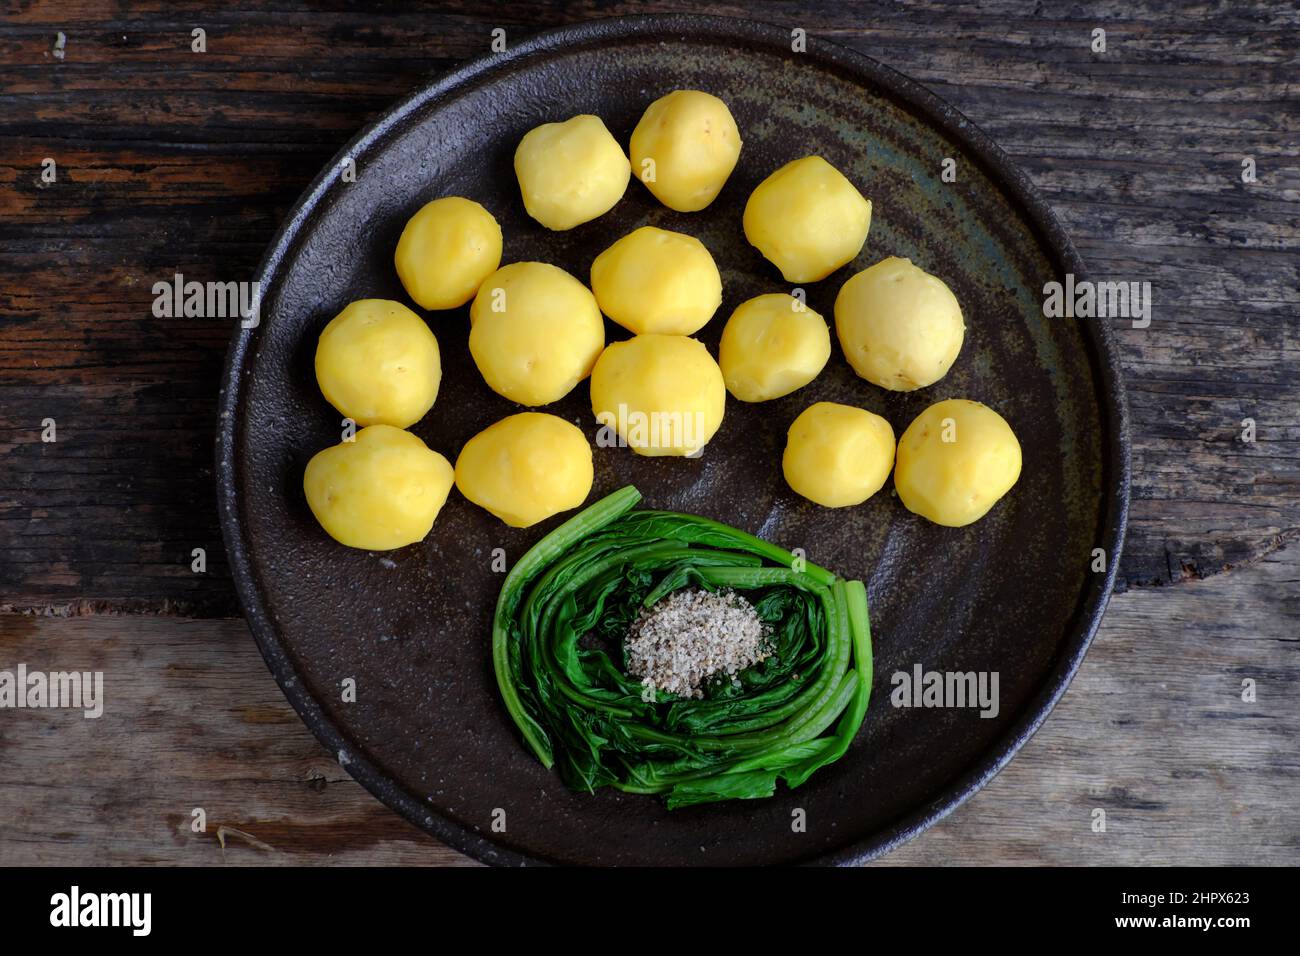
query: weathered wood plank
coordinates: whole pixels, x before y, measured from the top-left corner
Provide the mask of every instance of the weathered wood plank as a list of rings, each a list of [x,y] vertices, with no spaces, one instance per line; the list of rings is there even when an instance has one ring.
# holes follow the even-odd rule
[[[120,7],[72,0],[28,3],[0,19],[0,424],[0,606],[24,610],[127,608],[221,615],[235,611],[212,508],[210,435],[217,381],[229,327],[219,321],[152,318],[150,286],[178,271],[200,278],[246,278],[296,194],[351,133],[428,74],[485,50],[493,26],[514,37],[584,16],[690,8],[674,3],[453,3],[415,12],[361,12],[342,4],[195,13],[159,1]],[[1122,575],[1125,586],[1172,583],[1250,562],[1300,533],[1300,241],[1300,118],[1297,70],[1300,14],[1293,5],[1262,2],[1039,4],[997,3],[768,4],[760,16],[856,47],[908,73],[954,103],[1024,166],[1067,224],[1095,276],[1152,281],[1156,308],[1150,329],[1119,328],[1134,421],[1135,499]],[[40,422],[50,416],[60,424],[59,445],[40,442]],[[40,163],[48,155],[60,164],[57,184],[40,183]],[[188,571],[195,546],[209,553],[205,576]],[[207,30],[208,53],[190,52],[190,29]],[[1258,182],[1241,182],[1241,160],[1248,155],[1257,163]],[[1257,421],[1257,443],[1238,441],[1244,417]],[[751,17],[751,5],[723,2],[716,12]],[[1096,27],[1107,30],[1106,53],[1089,48]],[[62,60],[52,55],[57,31],[67,36]]]
[[[1034,739],[990,787],[929,834],[887,858],[898,864],[977,863],[990,861],[1019,864],[1138,865],[1295,865],[1300,862],[1300,809],[1294,799],[1300,772],[1294,741],[1300,729],[1300,549],[1294,547],[1268,555],[1250,568],[1174,588],[1131,592],[1115,596],[1098,637],[1060,707]],[[1256,681],[1256,703],[1242,702],[1244,679]],[[1093,810],[1106,812],[1106,832],[1092,832]]]
[[[1244,569],[1174,588],[1132,590],[1114,598],[1103,628],[1066,697],[1039,733],[988,788],[927,834],[885,858],[890,864],[1300,864],[1300,764],[1294,742],[1300,735],[1300,548],[1291,547]],[[69,711],[0,710],[0,863],[353,864],[467,862],[375,802],[309,734],[276,688],[242,622],[111,616],[66,620],[0,615],[0,668],[103,670],[106,700],[103,716],[93,721]],[[216,827],[234,827],[268,847],[232,835],[221,853]],[[190,831],[194,807],[207,811],[207,833]],[[1240,700],[1245,677],[1257,682],[1257,702]],[[1092,832],[1093,810],[1106,810],[1106,833]]]
[[[37,670],[83,669],[104,672],[104,716],[91,720],[74,711],[0,710],[0,761],[6,768],[0,788],[0,864],[161,863],[207,865],[223,863],[374,862],[455,863],[464,859],[423,836],[368,795],[312,737],[274,684],[241,620],[185,621],[172,618],[105,616],[68,620],[2,615],[0,619],[0,655],[11,672],[20,661]],[[228,836],[223,854],[217,828],[234,828],[273,848],[268,851],[240,835]],[[206,812],[206,832],[191,831],[196,807]]]

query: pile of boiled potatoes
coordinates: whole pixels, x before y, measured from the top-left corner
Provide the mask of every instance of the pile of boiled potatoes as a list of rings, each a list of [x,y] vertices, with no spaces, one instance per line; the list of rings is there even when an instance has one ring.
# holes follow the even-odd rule
[[[785,397],[813,381],[832,356],[828,323],[797,296],[775,291],[739,304],[723,329],[717,361],[693,335],[709,322],[722,302],[722,278],[708,249],[693,236],[648,226],[636,229],[599,254],[591,265],[590,287],[558,267],[540,262],[502,263],[501,227],[484,207],[468,198],[444,197],[426,204],[408,222],[395,249],[395,269],[409,297],[424,310],[447,310],[470,303],[469,350],[490,388],[513,402],[532,408],[558,401],[589,376],[592,413],[638,455],[697,455],[722,425],[727,393],[746,403]],[[303,482],[309,506],[325,530],[343,545],[372,550],[399,548],[426,536],[454,484],[465,497],[513,527],[526,527],[584,503],[593,485],[592,450],[583,431],[558,416],[532,411],[507,416],[467,441],[454,465],[405,429],[430,412],[442,378],[438,342],[424,320],[400,302],[371,299],[348,304],[322,331],[315,357],[316,378],[327,401],[363,428],[349,440],[320,452],[308,464]],[[908,509],[944,526],[964,526],[981,518],[1015,484],[1021,470],[1021,447],[1006,420],[979,402],[951,399],[931,405],[912,422],[897,442],[889,421],[861,407],[825,402],[812,403],[790,425],[782,464],[791,489],[819,505],[835,508],[861,504],[883,487],[892,469],[897,494]],[[737,164],[743,141],[726,103],[705,91],[677,90],[651,103],[630,138],[630,158],[597,116],[583,115],[537,127],[522,137],[513,161],[527,214],[549,230],[567,230],[605,214],[623,197],[635,168],[652,195],[681,213],[703,210],[714,200]],[[833,309],[842,353],[858,375],[885,390],[910,391],[939,382],[959,355],[965,330],[961,308],[946,283],[904,259],[889,257],[852,276],[840,289]],[[746,239],[794,285],[820,281],[859,255],[869,232],[873,204],[826,159],[813,155],[787,163],[761,182],[748,199],[742,222]],[[633,334],[626,340],[605,344],[604,315]]]

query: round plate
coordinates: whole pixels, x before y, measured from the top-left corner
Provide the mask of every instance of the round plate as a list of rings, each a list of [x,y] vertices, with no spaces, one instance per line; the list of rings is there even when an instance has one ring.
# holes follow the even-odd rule
[[[915,83],[863,56],[810,36],[805,52],[794,52],[789,29],[721,18],[660,16],[599,20],[555,30],[459,68],[403,101],[347,145],[293,209],[261,266],[262,324],[238,334],[229,353],[217,447],[223,527],[237,586],[252,631],[291,704],[344,766],[382,801],[449,844],[484,861],[679,864],[857,861],[877,855],[941,818],[990,778],[1037,727],[1063,691],[1092,638],[1111,588],[1122,539],[1128,491],[1126,420],[1115,351],[1103,324],[1043,318],[1043,283],[1084,269],[1061,228],[1024,176],[969,122]],[[571,794],[526,751],[499,701],[490,661],[490,617],[503,576],[493,556],[515,560],[561,517],[533,529],[511,530],[453,492],[426,541],[394,552],[370,553],[337,546],[316,524],[302,496],[302,471],[313,453],[340,440],[340,420],[313,380],[313,355],[319,331],[348,301],[368,296],[407,301],[393,268],[392,253],[406,218],[433,197],[462,194],[484,203],[504,228],[505,261],[545,260],[585,280],[596,253],[647,222],[700,237],[716,258],[724,280],[723,308],[699,336],[714,352],[727,315],[749,296],[790,288],[743,238],[741,211],[754,186],[778,166],[810,152],[827,157],[875,202],[871,235],[856,261],[806,290],[808,305],[829,319],[838,287],[854,272],[888,255],[903,256],[945,279],[962,304],[968,327],[964,349],[945,380],[913,394],[890,394],[854,376],[838,350],[815,383],[781,400],[751,406],[729,399],[723,428],[699,460],[641,458],[622,448],[596,448],[593,500],[627,483],[638,486],[648,507],[704,514],[755,532],[846,576],[868,580],[875,649],[875,689],[865,723],[849,753],[794,792],[781,787],[774,798],[667,811],[656,798],[615,793]],[[889,488],[855,509],[824,510],[792,494],[779,468],[786,429],[801,409],[820,399],[866,406],[901,431],[927,405],[950,396],[981,400],[1007,417],[1024,447],[1019,485],[984,519],[962,530],[935,526],[907,512]],[[658,204],[635,178],[614,211],[568,232],[548,232],[527,217],[511,167],[514,147],[532,126],[582,113],[599,114],[622,144],[650,101],[677,87],[709,90],[728,102],[745,140],[740,162],[718,199],[704,212],[680,215]],[[467,353],[467,309],[426,315],[441,344],[444,376],[436,407],[412,431],[451,460],[475,432],[519,408],[488,390]],[[892,674],[922,670],[997,673],[998,711],[891,706]],[[549,410],[596,434],[585,383]],[[346,678],[356,680],[356,702],[341,700]],[[1105,572],[1090,569],[1098,546],[1107,553]],[[955,160],[956,182],[943,181],[944,158]]]

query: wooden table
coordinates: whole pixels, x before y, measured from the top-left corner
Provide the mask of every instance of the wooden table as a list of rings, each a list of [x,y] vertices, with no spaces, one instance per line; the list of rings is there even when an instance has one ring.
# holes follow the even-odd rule
[[[112,684],[109,719],[85,720],[70,711],[0,710],[0,863],[466,863],[370,798],[316,742],[285,702],[238,617],[214,512],[211,436],[229,322],[152,316],[152,284],[172,277],[247,278],[299,190],[358,128],[429,74],[486,51],[496,26],[512,38],[583,16],[692,8],[688,3],[460,3],[372,15],[328,9],[185,12],[172,3],[35,2],[0,18],[0,668],[103,670]],[[770,4],[759,16],[855,47],[907,73],[956,105],[1026,169],[1062,217],[1095,276],[1153,283],[1155,308],[1149,329],[1117,323],[1134,423],[1134,499],[1120,587],[1083,669],[1044,729],[988,788],[929,833],[888,857],[886,863],[1300,863],[1300,392],[1300,70],[1300,10],[1289,4],[1102,3],[1089,15],[1078,5],[987,0],[978,4]],[[713,12],[745,17],[754,4],[724,3]],[[206,571],[193,573],[194,548],[205,549]],[[1094,810],[1106,810],[1106,832],[1093,832]],[[207,830],[194,832],[194,809],[203,808]]]

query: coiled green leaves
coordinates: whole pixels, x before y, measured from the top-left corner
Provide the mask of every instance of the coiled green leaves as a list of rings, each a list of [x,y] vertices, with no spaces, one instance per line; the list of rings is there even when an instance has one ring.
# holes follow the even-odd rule
[[[539,541],[509,572],[498,600],[493,629],[494,668],[504,702],[530,749],[572,789],[588,792],[607,785],[629,792],[665,795],[670,808],[705,802],[772,796],[778,779],[796,788],[818,769],[843,755],[864,720],[871,687],[871,650],[865,588],[860,581],[846,581],[763,540],[710,519],[685,514],[633,510],[641,495],[630,485],[593,504]],[[703,699],[680,699],[663,693],[645,700],[639,679],[624,674],[622,640],[641,609],[682,587],[728,588],[743,594],[770,629],[773,655],[740,673],[737,682],[721,681],[709,686]]]

